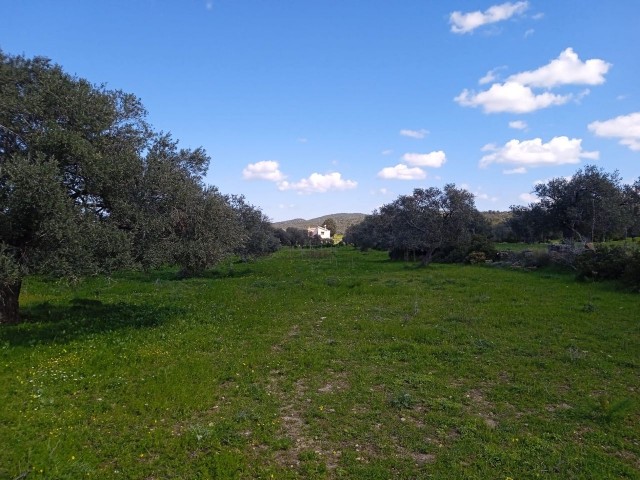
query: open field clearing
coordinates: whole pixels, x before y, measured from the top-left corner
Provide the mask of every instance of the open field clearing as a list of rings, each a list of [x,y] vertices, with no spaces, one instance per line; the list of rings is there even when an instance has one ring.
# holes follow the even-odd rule
[[[90,279],[73,286],[28,278],[21,295],[22,313],[30,322],[0,328],[0,478],[100,479],[229,478],[353,478],[364,479],[411,478],[562,478],[640,478],[640,296],[614,290],[610,284],[577,283],[570,274],[433,264],[426,268],[388,261],[385,252],[362,253],[348,248],[282,251],[258,262],[226,264],[203,279],[176,280],[175,270]]]

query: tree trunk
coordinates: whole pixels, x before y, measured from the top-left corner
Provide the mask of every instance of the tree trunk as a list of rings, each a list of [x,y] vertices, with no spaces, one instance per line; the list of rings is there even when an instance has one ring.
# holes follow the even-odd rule
[[[8,285],[0,285],[0,324],[16,324],[20,322],[19,311],[19,295],[21,287],[21,280]]]
[[[425,252],[421,259],[421,266],[424,267],[428,266],[431,262],[433,253],[431,250]]]

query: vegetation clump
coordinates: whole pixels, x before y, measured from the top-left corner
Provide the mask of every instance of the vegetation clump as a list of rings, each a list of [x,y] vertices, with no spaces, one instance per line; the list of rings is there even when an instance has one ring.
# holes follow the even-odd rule
[[[392,203],[383,206],[359,224],[348,228],[344,238],[345,243],[353,244],[363,250],[371,248],[389,251],[390,258],[397,260],[419,260],[423,266],[435,261],[450,262],[461,262],[473,251],[482,251],[489,256],[494,250],[486,235],[489,233],[489,226],[476,208],[473,194],[450,183],[441,190],[437,188],[415,189],[412,195],[402,195]]]
[[[29,274],[43,274],[74,279],[84,275],[112,272],[122,268],[156,268],[162,265],[180,265],[182,276],[197,275],[230,255],[237,254],[244,258],[274,251],[278,245],[268,220],[259,209],[247,203],[244,197],[224,195],[203,181],[211,160],[202,148],[184,149],[167,133],[155,132],[147,122],[144,106],[134,95],[96,85],[68,74],[47,59],[7,55],[0,51],[0,220],[0,324],[19,322],[18,303],[23,278]]]
[[[621,282],[625,285],[636,289],[640,288],[640,248],[636,247],[630,247],[626,245],[617,245],[597,244],[593,250],[586,251],[576,258],[576,264],[577,278],[581,280],[591,279],[594,280],[617,280]]]

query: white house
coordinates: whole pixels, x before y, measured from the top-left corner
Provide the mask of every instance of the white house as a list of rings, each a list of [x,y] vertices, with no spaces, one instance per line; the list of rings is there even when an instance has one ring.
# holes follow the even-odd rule
[[[320,236],[321,239],[329,239],[331,238],[330,233],[331,233],[329,229],[328,229],[324,227],[318,226],[316,227],[308,227],[307,232],[309,237],[312,237],[316,235]]]

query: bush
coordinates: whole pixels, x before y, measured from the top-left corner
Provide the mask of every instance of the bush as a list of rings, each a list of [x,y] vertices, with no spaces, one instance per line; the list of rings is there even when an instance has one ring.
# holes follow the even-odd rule
[[[622,279],[624,283],[636,289],[640,290],[640,249],[634,249],[628,262],[626,266],[625,272]]]
[[[465,260],[466,263],[475,264],[483,264],[486,262],[487,258],[485,253],[484,252],[472,251],[472,252],[468,254]]]
[[[544,251],[534,250],[526,250],[520,253],[520,261],[524,267],[533,268],[537,268],[546,267],[552,264],[553,260],[551,256],[548,252]]]
[[[596,246],[595,251],[587,251],[577,256],[576,261],[577,278],[580,280],[591,279],[598,281],[601,280],[620,280],[626,285],[633,287],[640,287],[640,250],[636,248],[631,248],[624,246],[614,246],[601,244]]]
[[[434,253],[434,261],[444,263],[457,263],[468,262],[468,259],[472,253],[483,253],[486,259],[492,258],[497,252],[493,243],[489,238],[483,235],[473,235],[468,241],[456,244],[447,249]]]

